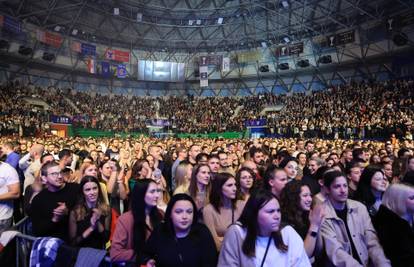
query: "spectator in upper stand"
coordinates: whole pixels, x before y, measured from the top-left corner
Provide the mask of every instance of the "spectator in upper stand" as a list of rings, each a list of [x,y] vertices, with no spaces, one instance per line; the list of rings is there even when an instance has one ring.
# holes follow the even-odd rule
[[[264,187],[268,190],[279,199],[281,193],[283,189],[288,182],[288,177],[285,171],[275,166],[270,166],[266,171],[264,178]]]
[[[344,174],[338,171],[330,171],[325,174],[324,181],[324,186],[327,191],[328,201],[325,202],[326,215],[321,226],[321,237],[323,241],[326,257],[321,259],[321,266],[368,266],[370,261],[376,266],[391,266],[390,262],[386,257],[380,244],[369,215],[365,206],[359,202],[348,199],[348,191],[347,180]]]
[[[30,185],[35,181],[35,177],[39,174],[41,166],[40,160],[44,150],[44,146],[40,144],[34,144],[30,149],[29,153],[28,153],[20,159],[19,164],[20,169],[24,171],[25,180],[24,181],[23,192],[25,191],[26,187]]]
[[[42,166],[41,171],[41,177],[42,181],[46,186],[32,201],[29,211],[29,216],[33,225],[33,234],[36,236],[50,236],[60,238],[68,242],[68,215],[70,211],[76,203],[79,190],[79,184],[65,182],[62,176],[62,170],[57,162],[49,162]]]
[[[201,152],[201,147],[197,144],[192,144],[189,148],[188,157],[188,161],[194,166],[197,164],[196,159],[197,155]]]

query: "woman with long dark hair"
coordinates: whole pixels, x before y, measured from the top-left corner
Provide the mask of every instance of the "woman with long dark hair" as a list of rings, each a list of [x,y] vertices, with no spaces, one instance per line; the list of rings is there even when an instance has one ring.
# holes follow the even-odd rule
[[[165,221],[153,231],[145,246],[145,256],[143,262],[150,266],[154,264],[158,267],[183,266],[194,267],[192,266],[203,267],[215,267],[217,264],[217,254],[214,241],[211,234],[206,226],[197,222],[197,208],[193,199],[186,194],[175,194],[169,202],[165,215]]]
[[[388,185],[388,181],[380,167],[372,166],[367,166],[363,171],[361,175],[355,195],[354,199],[361,202],[366,206],[371,217],[375,215],[379,208],[382,200],[382,196],[386,189]]]
[[[213,237],[216,244],[217,250],[220,250],[222,241],[227,230],[230,225],[237,221],[244,208],[245,202],[238,199],[238,192],[234,176],[228,173],[217,173],[214,180],[212,182],[212,188],[210,194],[210,203],[203,209],[203,217],[205,225],[208,227]]]
[[[300,181],[292,181],[286,185],[282,191],[280,199],[280,204],[282,212],[282,223],[292,226],[304,241],[305,249],[309,258],[313,256],[319,231],[324,215],[324,211],[321,205],[316,205],[312,210],[312,195],[309,186]]]
[[[304,267],[311,266],[307,255],[304,249],[303,241],[291,226],[287,226],[281,229],[280,225],[281,219],[281,215],[279,203],[277,199],[270,191],[261,189],[252,194],[247,203],[239,219],[239,223],[233,225],[228,229],[223,242],[219,258],[218,266],[260,267],[287,266],[296,266]]]
[[[131,210],[121,215],[118,220],[113,237],[110,253],[112,261],[131,261],[135,262],[137,257],[141,255],[145,242],[150,235],[153,229],[161,223],[164,214],[157,208],[157,202],[160,195],[157,184],[156,182],[150,179],[140,179],[135,185],[130,197],[131,203]]]
[[[90,247],[98,249],[104,249],[110,233],[110,207],[105,203],[99,182],[97,178],[92,176],[86,176],[81,179],[80,186],[80,192],[77,204],[70,213],[69,220],[69,237],[72,245],[82,247]]]

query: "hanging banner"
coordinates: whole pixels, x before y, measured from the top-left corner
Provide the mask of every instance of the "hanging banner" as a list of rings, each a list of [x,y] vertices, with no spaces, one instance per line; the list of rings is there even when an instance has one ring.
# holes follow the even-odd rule
[[[2,27],[6,30],[10,32],[17,33],[21,33],[22,31],[21,22],[16,19],[13,18],[6,15],[0,15],[0,27]]]
[[[230,58],[228,57],[224,57],[222,63],[222,71],[225,72],[229,72],[230,70]]]
[[[58,48],[62,45],[63,41],[63,39],[61,35],[59,34],[53,33],[46,31],[47,32],[38,29],[36,32],[36,37],[38,41],[49,45],[53,47]]]
[[[107,49],[105,53],[105,58],[109,60],[112,60],[120,62],[129,62],[129,59],[130,55],[129,51],[124,51],[111,49]]]
[[[201,66],[199,67],[200,79],[200,87],[207,87],[208,85],[208,66]]]
[[[94,45],[89,44],[85,43],[81,43],[81,54],[85,56],[87,55],[91,56],[95,56],[96,54],[96,46]]]
[[[96,73],[96,64],[95,59],[89,58],[87,61],[88,71],[89,73],[94,74]]]
[[[72,41],[71,44],[71,50],[74,52],[81,53],[81,43],[77,41]]]
[[[101,67],[102,71],[101,73],[103,77],[108,78],[111,76],[110,65],[110,63],[108,62],[103,62],[105,61],[101,62]]]
[[[117,77],[120,78],[126,78],[127,74],[126,65],[122,64],[118,64],[117,67]]]

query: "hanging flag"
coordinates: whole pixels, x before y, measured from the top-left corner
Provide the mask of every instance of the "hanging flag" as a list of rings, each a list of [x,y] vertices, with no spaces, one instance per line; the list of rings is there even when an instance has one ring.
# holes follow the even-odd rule
[[[95,74],[96,72],[95,59],[89,58],[87,62],[88,72],[92,74]]]
[[[81,49],[80,53],[85,56],[87,55],[91,56],[95,56],[96,54],[96,46],[92,45],[93,44],[81,43]]]
[[[43,43],[47,44],[56,48],[59,48],[61,45],[63,41],[62,35],[45,31],[44,31],[37,29],[36,33],[36,37],[38,41]]]
[[[115,58],[115,57],[114,53],[112,49],[107,49],[105,53],[105,58],[109,60],[114,60]]]
[[[125,78],[127,74],[126,65],[122,64],[118,64],[117,67],[117,77],[120,78]]]
[[[107,49],[105,53],[105,58],[109,60],[112,60],[120,62],[129,62],[129,59],[130,55],[129,51],[124,51],[111,49]]]
[[[225,72],[229,72],[230,70],[230,58],[228,57],[224,57],[222,63],[222,71]]]
[[[80,53],[81,51],[81,43],[76,41],[72,41],[71,46],[71,50],[75,52]]]
[[[200,81],[200,87],[208,87],[208,66],[201,66],[199,67]]]
[[[102,75],[102,76],[107,78],[111,76],[110,67],[110,66],[109,62],[107,62],[103,61],[102,63],[101,61]]]
[[[21,33],[22,31],[21,22],[16,19],[13,18],[6,15],[5,16],[1,15],[0,18],[0,26],[4,28],[6,30],[10,32],[17,33]]]

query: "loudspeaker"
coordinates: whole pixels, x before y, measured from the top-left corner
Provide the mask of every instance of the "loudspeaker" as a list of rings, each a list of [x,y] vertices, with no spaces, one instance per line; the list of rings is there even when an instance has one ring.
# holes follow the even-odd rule
[[[278,65],[278,69],[283,70],[288,70],[289,68],[289,64],[287,63],[281,63]]]
[[[22,44],[19,48],[18,53],[26,56],[32,54],[33,50],[32,48],[23,46]]]
[[[10,43],[6,40],[1,39],[0,42],[0,49],[5,49],[5,50],[9,49],[10,45]]]
[[[52,61],[55,57],[55,55],[51,53],[45,52],[44,51],[42,58],[43,60],[48,61]]]
[[[325,64],[332,63],[332,59],[331,55],[323,55],[325,56],[321,56],[318,60],[319,63]]]
[[[307,59],[302,59],[301,61],[300,59],[297,63],[298,66],[302,68],[308,67],[310,64],[309,65],[309,60]]]
[[[398,33],[393,36],[393,41],[395,44],[395,45],[399,46],[403,46],[407,44],[408,42],[408,38],[406,34],[404,33]]]
[[[263,65],[259,67],[259,71],[262,72],[269,72],[269,66],[267,65]]]

